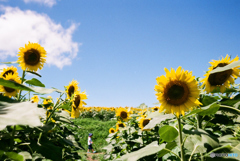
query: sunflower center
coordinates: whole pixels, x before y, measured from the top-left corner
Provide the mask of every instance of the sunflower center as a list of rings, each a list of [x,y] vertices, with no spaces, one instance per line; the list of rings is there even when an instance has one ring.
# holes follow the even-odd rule
[[[68,95],[71,97],[74,92],[75,89],[74,86],[70,86],[68,90]]]
[[[4,86],[5,91],[9,93],[16,91],[15,90],[15,89],[7,87]],[[16,82],[14,80],[10,79],[9,81]]]
[[[118,126],[120,127],[124,127],[124,124],[123,123],[119,123]]]
[[[76,109],[79,105],[81,100],[81,97],[78,95],[76,96],[75,97],[74,103],[75,107]]]
[[[115,130],[111,129],[111,133],[114,133],[114,131]]]
[[[149,119],[148,119],[144,119],[143,123],[142,124],[144,128],[150,121]]]
[[[189,89],[186,83],[179,81],[172,81],[167,84],[165,89],[164,90],[164,96],[166,100],[169,104],[175,105],[178,106],[176,105],[181,105],[187,101],[189,96]]]
[[[127,116],[127,112],[123,111],[120,113],[120,117],[124,119],[127,118],[128,114]]]
[[[24,53],[24,59],[25,63],[32,66],[37,65],[40,61],[40,54],[38,50],[34,49],[31,49],[27,51]]]
[[[209,80],[210,85],[215,86],[219,85],[223,85],[228,79],[231,75],[233,71],[234,70],[231,69],[221,72],[214,73],[209,75],[208,82]],[[229,64],[225,63],[219,63],[214,69],[218,67],[223,67]]]
[[[6,71],[3,75],[4,78],[6,78],[6,75],[10,74],[9,73],[13,75],[14,73],[14,71],[10,70]]]
[[[154,111],[158,111],[158,108],[154,108]]]

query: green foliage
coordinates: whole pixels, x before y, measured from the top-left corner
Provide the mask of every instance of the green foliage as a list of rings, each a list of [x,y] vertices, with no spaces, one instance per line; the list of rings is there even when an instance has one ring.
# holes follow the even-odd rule
[[[107,142],[105,140],[109,134],[109,129],[116,124],[116,121],[115,120],[105,121],[104,122],[100,120],[93,118],[79,118],[72,120],[76,126],[69,126],[68,128],[74,131],[74,135],[79,139],[78,142],[82,145],[86,152],[88,148],[87,140],[88,142],[88,135],[89,133],[93,133],[92,139],[93,143],[93,149],[99,152],[103,151],[103,149],[102,148],[107,145]]]

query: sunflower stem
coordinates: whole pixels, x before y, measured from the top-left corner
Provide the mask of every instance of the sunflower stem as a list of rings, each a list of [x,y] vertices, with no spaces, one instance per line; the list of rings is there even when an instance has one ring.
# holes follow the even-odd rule
[[[24,80],[25,74],[25,70],[23,70],[21,83],[22,85]],[[20,101],[20,98],[22,90],[20,90],[19,93],[18,97],[18,101]]]
[[[14,125],[13,128],[12,134],[12,138],[10,144],[10,151],[12,151],[14,147],[14,139],[16,127],[16,125]]]
[[[185,161],[184,152],[183,142],[182,135],[181,121],[180,115],[179,117],[177,117],[178,122],[179,134],[180,145],[181,153],[181,161]]]
[[[47,124],[50,119],[55,112],[56,110],[60,105],[60,101],[58,102],[57,100],[57,102],[54,106],[52,112],[51,112],[49,117],[47,118],[46,123]],[[59,101],[62,96],[63,94],[63,92],[60,96]]]

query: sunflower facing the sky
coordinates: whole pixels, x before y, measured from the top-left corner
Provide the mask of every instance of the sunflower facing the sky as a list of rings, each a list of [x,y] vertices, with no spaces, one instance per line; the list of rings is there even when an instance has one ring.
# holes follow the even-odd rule
[[[129,114],[130,115],[126,108],[123,108],[121,107],[117,109],[116,113],[116,117],[120,117],[119,118],[123,120],[121,121],[126,121],[130,118]]]
[[[37,43],[30,43],[30,42],[27,44],[25,44],[25,47],[20,47],[19,50],[20,50],[18,55],[19,57],[17,61],[18,62],[21,64],[19,65],[22,69],[23,70],[32,71],[36,72],[38,69],[42,69],[44,64],[46,61],[46,59],[45,58],[47,53],[46,52],[44,48]]]
[[[192,72],[185,71],[180,67],[179,66],[175,72],[175,70],[171,68],[171,71],[165,68],[166,76],[163,75],[159,77],[157,77],[156,82],[157,80],[157,85],[155,85],[155,89],[157,98],[161,104],[160,109],[159,107],[159,112],[161,112],[165,110],[165,113],[175,113],[178,118],[180,114],[185,115],[185,112],[190,111],[188,110],[192,109],[201,104],[198,100],[200,92],[197,81],[196,81],[194,76],[192,76]]]
[[[72,80],[74,81],[70,82],[68,86],[66,86],[67,99],[70,99],[75,92],[79,90],[78,84],[79,84],[76,80]]]
[[[10,74],[9,73],[13,75],[15,74],[18,75],[17,70],[17,68],[13,66],[10,67],[4,68],[3,69],[3,70],[0,75],[0,78],[6,78],[6,75]]]
[[[15,98],[16,94],[20,91],[19,90],[8,87],[7,87],[0,85],[0,92],[3,92],[5,97],[6,96],[7,96],[11,98],[13,95]],[[16,74],[7,73],[9,74],[5,75],[6,76],[2,78],[5,80],[6,80],[18,83],[20,84],[21,82],[20,77]]]
[[[239,57],[237,56],[233,59],[230,62],[230,56],[226,55],[226,57],[221,59],[222,60],[214,60],[211,62],[209,63],[213,66],[209,67],[209,71],[204,75],[206,77],[200,82],[204,82],[203,83],[201,87],[205,87],[204,91],[205,90],[208,93],[212,92],[215,89],[219,87],[221,93],[224,93],[226,89],[230,87],[230,84],[234,84],[234,79],[235,79],[240,76],[239,75],[240,70],[236,67],[231,69],[220,72],[210,74],[211,71],[218,67],[223,67],[235,61],[238,61]]]
[[[139,122],[139,126],[143,132],[144,131],[146,130],[144,129],[143,129],[150,121],[152,119],[141,118]],[[149,128],[149,130],[150,130],[150,129]]]
[[[79,91],[76,91],[74,94],[72,101],[72,108],[71,117],[74,118],[78,118],[80,114],[80,109],[84,106],[82,105],[86,105],[86,104],[83,100],[87,99],[87,96],[85,92],[80,93]]]

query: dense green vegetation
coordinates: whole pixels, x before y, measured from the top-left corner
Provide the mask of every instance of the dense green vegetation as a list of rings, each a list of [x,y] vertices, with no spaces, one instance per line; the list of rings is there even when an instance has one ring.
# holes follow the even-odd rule
[[[117,121],[116,120],[102,121],[95,118],[80,118],[72,120],[73,121],[75,125],[79,126],[79,128],[75,127],[71,127],[75,134],[75,137],[80,139],[78,141],[87,152],[88,147],[87,142],[89,133],[93,133],[93,138],[92,136],[93,144],[93,149],[98,152],[102,152],[103,151],[102,148],[107,145],[106,139],[109,134],[109,129],[115,125]]]

